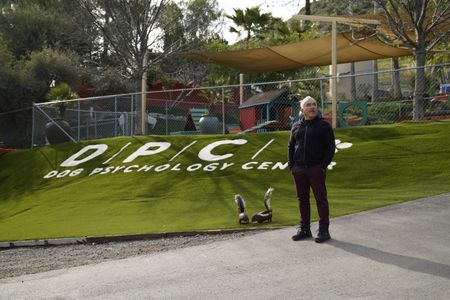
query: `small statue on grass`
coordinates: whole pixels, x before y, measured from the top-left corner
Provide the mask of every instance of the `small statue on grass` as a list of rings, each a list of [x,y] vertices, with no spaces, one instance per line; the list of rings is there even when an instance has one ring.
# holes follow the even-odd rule
[[[269,188],[266,192],[264,198],[264,205],[266,209],[266,210],[256,213],[253,215],[251,221],[254,222],[262,223],[265,221],[271,222],[272,220],[272,211],[270,198],[271,198],[274,188],[270,187]]]
[[[239,224],[244,224],[249,223],[249,219],[245,212],[245,201],[241,195],[237,194],[235,196],[235,203],[236,203],[238,207],[239,217]]]

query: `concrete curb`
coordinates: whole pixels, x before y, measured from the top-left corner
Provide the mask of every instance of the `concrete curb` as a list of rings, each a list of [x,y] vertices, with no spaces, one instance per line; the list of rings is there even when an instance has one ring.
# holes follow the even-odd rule
[[[79,244],[98,244],[112,242],[137,241],[140,240],[151,240],[167,238],[196,236],[199,235],[209,235],[228,234],[252,231],[264,231],[281,229],[285,227],[253,227],[249,228],[245,228],[214,230],[197,231],[152,233],[146,234],[119,235],[115,236],[82,237],[72,238],[48,239],[0,242],[0,250],[21,247],[38,247],[55,246]]]
[[[37,240],[12,241],[10,243],[9,241],[5,242],[0,242],[0,249],[8,248],[25,247],[48,246],[54,246],[72,244],[85,244],[86,242],[86,238],[63,238],[59,239]]]

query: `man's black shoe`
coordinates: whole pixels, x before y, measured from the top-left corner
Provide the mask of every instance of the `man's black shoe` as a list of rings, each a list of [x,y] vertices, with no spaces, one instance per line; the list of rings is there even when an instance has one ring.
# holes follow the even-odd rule
[[[296,234],[292,236],[292,240],[295,241],[304,240],[302,239],[312,238],[312,234],[310,230],[311,229],[305,229],[299,228]]]
[[[321,243],[326,241],[330,239],[331,239],[331,237],[329,233],[328,229],[319,229],[319,231],[317,237],[315,238],[315,242],[317,243]]]

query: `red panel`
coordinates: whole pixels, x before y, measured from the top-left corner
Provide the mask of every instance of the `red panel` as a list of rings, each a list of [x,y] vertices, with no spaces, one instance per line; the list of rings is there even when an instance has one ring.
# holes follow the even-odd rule
[[[240,121],[241,129],[244,130],[252,127],[256,125],[256,115],[255,117],[256,112],[256,110],[255,112],[256,107],[247,107],[249,108],[244,108],[240,109]]]

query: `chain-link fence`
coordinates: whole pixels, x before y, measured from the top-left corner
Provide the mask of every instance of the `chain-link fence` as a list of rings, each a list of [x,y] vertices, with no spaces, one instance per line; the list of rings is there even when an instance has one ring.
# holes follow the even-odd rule
[[[125,135],[130,136],[136,134],[134,124],[136,124],[136,104],[140,95],[136,94],[127,94],[63,101],[34,104],[33,108],[33,130],[32,141],[33,145],[41,146],[53,141],[55,139],[58,141],[67,141],[71,140],[75,141],[105,138]]]
[[[137,93],[34,104],[32,108],[13,112],[0,114],[0,147],[24,148],[66,141],[75,141],[142,134],[141,115],[144,115],[145,134],[154,135],[173,135],[214,133],[218,134],[260,132],[279,130],[289,130],[293,122],[298,119],[300,109],[298,101],[308,95],[315,98],[324,118],[332,123],[330,93],[331,77],[318,74],[316,78],[215,87],[152,90],[146,93],[145,114],[141,113],[141,94]],[[388,124],[413,119],[415,75],[417,70],[413,68],[375,72],[366,72],[358,70],[355,76],[341,65],[337,79],[337,127],[360,126],[379,124]],[[450,118],[450,63],[424,67],[425,92],[420,119],[441,119]]]

